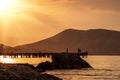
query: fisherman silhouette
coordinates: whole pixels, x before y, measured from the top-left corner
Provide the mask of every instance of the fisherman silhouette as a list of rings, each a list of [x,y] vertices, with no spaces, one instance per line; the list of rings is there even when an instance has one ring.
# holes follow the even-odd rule
[[[81,53],[81,49],[79,47],[78,49],[78,53]]]
[[[87,50],[86,53],[86,57],[87,59],[88,52]]]
[[[68,53],[68,48],[66,48],[66,53]]]

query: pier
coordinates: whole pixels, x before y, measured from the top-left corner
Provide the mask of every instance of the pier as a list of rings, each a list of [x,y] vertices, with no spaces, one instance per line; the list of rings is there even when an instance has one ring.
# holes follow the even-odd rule
[[[75,55],[82,56],[83,58],[86,57],[87,59],[88,52],[74,53],[70,53],[64,52],[66,53],[0,53],[0,56],[3,56],[5,59],[6,57],[13,58],[41,58],[43,57],[46,58],[44,57],[48,58],[54,56],[52,55],[61,54],[69,54],[74,56]]]

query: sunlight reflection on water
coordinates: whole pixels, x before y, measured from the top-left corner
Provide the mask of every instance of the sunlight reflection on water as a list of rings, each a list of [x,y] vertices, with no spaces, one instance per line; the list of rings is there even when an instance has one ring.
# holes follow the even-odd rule
[[[5,56],[0,56],[0,63],[26,63],[33,64],[35,66],[40,63],[42,62],[49,61],[51,62],[52,61],[51,58],[9,58],[8,56],[4,57]]]
[[[3,63],[14,63],[14,60],[10,59],[8,56],[4,57],[5,56],[0,56],[0,62]]]

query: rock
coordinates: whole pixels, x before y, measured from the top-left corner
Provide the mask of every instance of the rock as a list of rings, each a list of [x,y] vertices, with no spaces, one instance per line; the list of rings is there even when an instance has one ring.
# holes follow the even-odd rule
[[[0,80],[20,80],[19,76],[15,75],[16,74],[11,73],[8,71],[4,70],[0,70]]]
[[[52,62],[50,62],[52,63],[48,62],[37,64],[39,65],[35,68],[40,69],[48,70],[57,69],[77,69],[88,68],[92,68],[86,61],[81,58],[80,57],[80,56],[72,54],[64,53],[62,54],[54,54],[52,57]]]
[[[51,70],[55,69],[55,68],[54,64],[47,61],[42,63],[41,63],[36,66],[37,69],[42,69],[47,70]]]
[[[30,67],[31,69],[35,69],[35,67],[31,64],[25,63],[27,64],[19,64],[17,65],[22,65]]]
[[[39,69],[37,68],[33,70],[36,70],[34,71],[41,72],[45,72],[45,69]]]
[[[52,56],[52,63],[54,64],[57,69],[77,69],[88,68],[92,68],[86,61],[81,58],[79,57],[81,56],[70,54],[65,53],[61,54],[56,54]]]
[[[22,64],[18,65],[20,64],[0,64],[0,80],[63,80],[61,79],[51,75],[45,74],[40,73],[36,71],[29,66],[25,64],[26,65]]]

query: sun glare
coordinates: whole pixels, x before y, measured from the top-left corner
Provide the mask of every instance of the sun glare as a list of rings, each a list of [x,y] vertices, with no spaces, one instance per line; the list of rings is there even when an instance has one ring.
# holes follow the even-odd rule
[[[19,44],[19,42],[25,42],[21,40],[23,39],[21,39],[22,37],[21,35],[25,35],[23,34],[21,34],[17,32],[16,31],[22,32],[24,33],[24,32],[28,27],[28,26],[32,27],[30,26],[36,26],[37,24],[37,27],[40,23],[40,26],[42,22],[39,21],[43,19],[40,19],[36,16],[38,16],[40,12],[40,17],[42,13],[42,15],[44,14],[41,12],[45,12],[43,7],[40,5],[36,3],[34,3],[34,0],[0,0],[0,28],[2,39],[1,41],[5,44],[9,44],[9,45],[13,44],[14,45]],[[24,27],[27,27],[25,28],[24,29],[23,31],[23,26]],[[20,34],[20,36],[18,36],[18,34]],[[17,39],[19,40],[16,40]]]
[[[5,63],[13,63],[14,61],[10,58],[6,57],[5,59],[3,56],[0,56],[0,62]]]
[[[3,15],[7,16],[5,15],[11,15],[11,14],[16,12],[16,10],[17,12],[20,5],[21,5],[19,1],[17,0],[0,0],[0,13],[3,17]]]
[[[4,58],[2,59],[3,63],[13,63],[13,60],[9,58]]]

